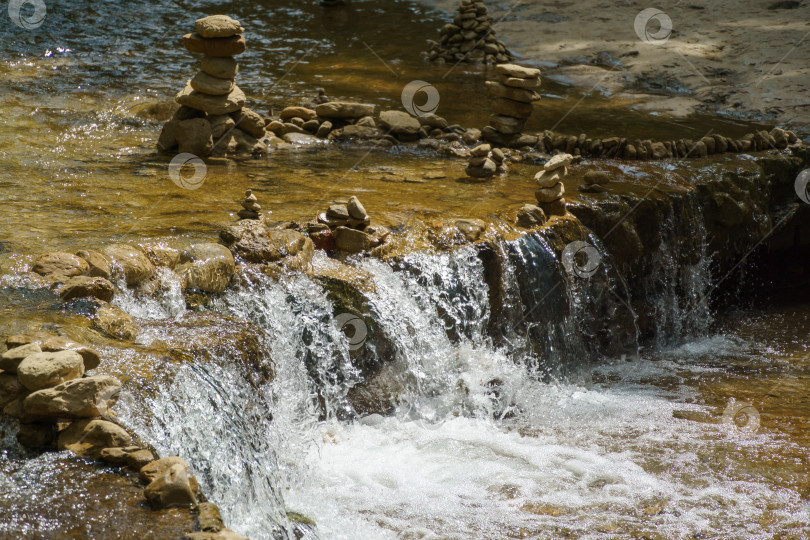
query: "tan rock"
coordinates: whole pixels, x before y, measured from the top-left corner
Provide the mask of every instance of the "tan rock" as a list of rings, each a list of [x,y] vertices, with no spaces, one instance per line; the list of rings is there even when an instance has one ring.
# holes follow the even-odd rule
[[[176,101],[182,105],[195,109],[203,111],[210,115],[218,115],[231,113],[240,110],[245,104],[246,100],[246,96],[235,84],[229,94],[220,96],[213,96],[198,92],[193,89],[189,81],[184,90],[177,94]]]
[[[178,464],[184,467],[193,480],[190,482],[195,493],[198,489],[196,481],[190,471],[188,464],[183,458],[176,456],[170,456],[164,458],[158,459],[142,467],[139,471],[139,477],[143,482],[150,483],[167,472],[171,467]]]
[[[140,449],[126,454],[125,459],[127,466],[135,471],[139,471],[144,467],[155,460],[155,456],[151,451],[144,449]]]
[[[535,79],[524,79],[512,77],[504,77],[500,80],[504,85],[515,88],[519,88],[529,90],[535,89],[541,86],[541,82],[539,78]]]
[[[285,107],[280,114],[280,120],[285,121],[294,118],[300,118],[306,121],[315,119],[318,115],[316,111],[305,107]]]
[[[233,58],[229,56],[221,57],[205,56],[201,62],[200,68],[204,72],[213,77],[221,79],[234,79],[238,73],[239,67],[237,61]]]
[[[178,144],[178,152],[192,154],[199,157],[206,157],[210,154],[213,147],[213,138],[210,123],[204,118],[196,118],[179,122],[176,129],[176,133]]]
[[[597,184],[602,185],[610,183],[611,179],[609,174],[604,171],[600,171],[595,170],[589,171],[584,175],[583,181],[587,184]]]
[[[92,277],[98,277],[106,279],[110,279],[110,264],[108,259],[100,252],[92,250],[80,250],[75,255],[83,259],[87,262],[89,268],[85,275]]]
[[[105,448],[100,451],[99,458],[105,462],[114,465],[125,465],[127,461],[126,458],[129,453],[124,447],[112,447],[110,448]]]
[[[519,226],[526,228],[533,228],[544,224],[547,219],[543,210],[539,206],[526,204],[519,209],[517,215],[517,222]]]
[[[28,393],[25,387],[21,384],[16,376],[10,373],[0,372],[0,409]]]
[[[360,202],[356,196],[351,196],[346,206],[349,216],[354,219],[362,221],[365,221],[369,216],[364,206]]]
[[[561,198],[552,202],[540,204],[540,206],[543,210],[547,216],[564,216],[567,212],[565,199]]]
[[[204,38],[222,38],[234,36],[243,33],[244,29],[238,21],[226,15],[214,15],[198,19],[195,23],[195,32]]]
[[[35,273],[45,276],[52,276],[62,280],[87,273],[89,269],[88,263],[83,259],[72,254],[64,252],[51,252],[42,255],[36,260],[32,269]]]
[[[204,94],[217,96],[226,95],[232,91],[234,84],[233,80],[216,78],[202,71],[200,71],[191,79],[189,83],[194,90]]]
[[[100,277],[74,276],[65,282],[59,290],[60,299],[66,302],[78,298],[94,297],[107,302],[111,301],[114,295],[114,287],[112,283],[106,279]]]
[[[257,139],[263,137],[265,133],[265,120],[257,113],[248,108],[242,108],[241,111],[236,112],[231,115],[235,122],[237,128]]]
[[[107,448],[128,446],[131,442],[131,437],[123,428],[109,421],[95,419],[93,420],[76,420],[58,434],[57,446],[59,450],[69,450],[78,456],[93,459],[99,459],[102,451]]]
[[[505,98],[525,103],[531,103],[538,100],[542,97],[535,92],[529,90],[507,86],[494,81],[486,81],[486,85],[489,95],[495,97]]]
[[[486,229],[486,224],[484,221],[477,219],[460,219],[455,222],[456,228],[464,237],[467,242],[476,242],[482,235]]]
[[[246,47],[246,42],[244,36],[238,35],[222,38],[204,38],[196,33],[183,35],[183,43],[187,50],[197,53],[201,53],[213,57],[230,57],[243,53]]]
[[[334,234],[336,247],[340,250],[352,253],[359,253],[364,251],[368,251],[379,245],[379,241],[372,236],[362,231],[341,226],[335,229]]]
[[[235,264],[233,256],[228,248],[219,244],[205,243],[191,246],[182,253],[175,271],[186,280],[187,288],[207,292],[219,293],[225,290],[234,272]]]
[[[197,480],[192,481],[193,477],[184,463],[174,463],[153,479],[145,489],[144,494],[150,506],[157,509],[190,507],[196,504],[195,486]]]
[[[552,187],[546,188],[539,188],[534,192],[538,203],[549,203],[562,198],[565,192],[564,186],[561,182]]]
[[[417,118],[412,116],[406,112],[394,110],[383,111],[380,115],[380,123],[382,128],[389,133],[397,137],[415,137],[420,133],[421,125]]]
[[[518,118],[528,118],[533,113],[533,108],[531,104],[503,98],[496,98],[492,100],[492,109],[495,113]]]
[[[156,267],[160,266],[165,267],[170,269],[174,269],[179,259],[180,251],[163,243],[158,244],[139,244],[138,247]]]
[[[518,134],[522,132],[527,122],[526,119],[516,118],[509,116],[496,114],[491,116],[489,122],[492,127],[502,134],[511,135]]]
[[[17,370],[17,375],[21,384],[31,391],[54,387],[67,381],[80,378],[84,373],[84,361],[78,353],[71,351],[61,351],[59,352],[43,352],[29,356],[20,363]]]
[[[45,352],[54,352],[70,350],[76,352],[83,358],[85,371],[95,369],[100,363],[101,359],[99,353],[95,350],[62,337],[52,337],[42,343],[40,348]]]
[[[236,123],[230,114],[225,114],[221,115],[215,115],[207,117],[207,119],[210,123],[212,136],[215,140],[220,138],[231,130],[236,126]]]
[[[6,337],[5,342],[7,349],[12,349],[20,346],[29,344],[37,341],[40,338],[36,335],[32,334],[17,334]]]
[[[134,285],[150,278],[155,274],[155,267],[142,251],[136,247],[126,244],[113,244],[104,248],[103,252],[112,262],[113,273],[124,276],[127,285]]]
[[[215,504],[209,502],[199,503],[196,509],[197,513],[197,520],[199,531],[210,532],[218,532],[225,528],[219,509]]]
[[[135,323],[132,317],[116,306],[103,302],[99,302],[96,311],[92,317],[94,327],[108,335],[117,339],[134,342],[139,332],[139,328]]]
[[[554,170],[544,170],[537,173],[534,178],[535,181],[540,188],[550,188],[561,182],[567,173],[567,168],[559,168]]]
[[[305,248],[307,239],[303,234],[297,231],[286,229],[272,229],[268,230],[260,220],[242,220],[224,229],[220,234],[221,239],[229,246],[233,253],[247,262],[258,263],[265,263],[278,261],[296,255]]]
[[[0,356],[0,369],[7,372],[16,373],[19,365],[23,360],[29,356],[43,352],[37,343],[31,343],[8,350],[1,355]]]
[[[113,377],[107,376],[95,376],[71,380],[60,384],[54,387],[36,391],[26,397],[23,403],[25,413],[33,416],[60,419],[93,418],[108,414],[109,410],[116,402],[121,389],[121,383]]]
[[[329,102],[317,105],[316,112],[319,117],[344,119],[361,118],[365,116],[373,116],[375,109],[374,105],[345,102]]]
[[[498,73],[505,76],[523,79],[531,79],[540,77],[541,73],[540,69],[524,67],[514,64],[499,64],[494,67]]]
[[[228,529],[223,529],[218,532],[203,531],[199,532],[187,533],[183,538],[187,540],[249,540],[248,538]]]
[[[564,153],[562,154],[558,154],[549,159],[544,166],[544,170],[548,171],[552,171],[560,168],[567,167],[572,163],[573,159],[573,155]]]

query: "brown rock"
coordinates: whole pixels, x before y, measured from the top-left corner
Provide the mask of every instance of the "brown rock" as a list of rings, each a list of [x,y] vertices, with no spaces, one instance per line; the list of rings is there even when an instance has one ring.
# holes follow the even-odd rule
[[[468,242],[476,242],[482,235],[486,228],[486,224],[484,221],[477,219],[460,219],[455,221],[455,226],[456,228]]]
[[[59,352],[44,352],[28,356],[19,365],[17,369],[17,375],[21,384],[31,391],[35,391],[56,386],[65,382],[82,377],[84,373],[84,363],[82,358],[78,353],[71,351],[61,351]]]
[[[214,77],[201,70],[191,79],[189,83],[194,90],[204,94],[217,96],[226,95],[232,91],[234,83],[231,79],[222,79]]]
[[[141,468],[139,472],[139,476],[142,481],[149,483],[162,476],[172,467],[176,465],[180,465],[185,469],[189,476],[192,489],[196,494],[199,487],[196,480],[192,474],[186,461],[182,458],[175,456],[170,456],[156,460]]]
[[[561,182],[550,188],[539,188],[534,192],[538,203],[549,203],[562,198],[565,192],[564,186]]]
[[[546,162],[544,166],[544,170],[548,171],[552,171],[560,168],[567,167],[572,163],[573,159],[573,155],[562,153],[564,154],[558,154],[554,156]]]
[[[535,92],[528,90],[507,86],[497,82],[489,81],[485,82],[489,95],[495,97],[505,98],[525,103],[531,103],[540,99],[542,97]]]
[[[380,113],[380,121],[381,127],[389,133],[399,138],[405,137],[410,138],[415,137],[420,133],[421,125],[418,119],[403,111],[391,110],[387,110]]]
[[[373,116],[375,108],[374,105],[344,102],[329,102],[317,105],[316,112],[319,117],[345,119],[361,118],[365,116]]]
[[[205,243],[191,246],[181,254],[179,262],[175,271],[186,280],[187,288],[206,292],[219,293],[225,290],[234,272],[235,264],[233,256],[228,248],[219,244]]]
[[[0,369],[7,372],[16,373],[19,365],[23,360],[29,356],[42,352],[40,346],[36,343],[29,343],[29,344],[10,349],[0,355]]]
[[[295,255],[304,250],[308,239],[301,232],[285,229],[275,229],[267,230],[262,222],[258,220],[243,220],[228,227],[219,234],[222,240],[229,246],[233,253],[247,262],[260,263],[275,262]]]
[[[69,450],[78,456],[93,459],[99,459],[102,450],[113,447],[119,447],[128,446],[131,442],[131,437],[123,428],[109,421],[95,419],[91,420],[76,420],[58,434],[57,446],[59,450]]]
[[[139,330],[132,317],[116,306],[103,302],[99,302],[95,313],[92,317],[94,327],[108,335],[117,339],[134,342],[139,332]]]
[[[211,125],[206,118],[196,118],[179,122],[176,128],[176,135],[178,143],[178,151],[182,153],[189,153],[199,157],[206,157],[210,154],[213,147],[213,139]]]
[[[352,218],[357,220],[364,221],[369,218],[368,214],[364,207],[360,202],[356,196],[351,196],[346,206],[347,207],[348,215]]]
[[[501,82],[505,85],[511,87],[524,89],[531,90],[540,87],[541,82],[539,78],[535,79],[523,79],[511,77],[502,77]]]
[[[38,336],[31,334],[17,334],[6,337],[5,342],[7,349],[12,349],[20,346],[25,345],[36,342],[38,340]]]
[[[489,122],[491,126],[501,133],[508,135],[521,133],[525,127],[526,123],[526,119],[516,118],[509,116],[496,114],[491,116]]]
[[[111,407],[116,403],[122,384],[112,376],[95,376],[70,380],[54,387],[36,391],[26,397],[23,403],[25,413],[32,416],[59,419],[92,418],[106,415]]]
[[[151,451],[144,449],[140,449],[126,454],[125,460],[128,467],[136,471],[140,471],[142,468],[155,461],[155,457]]]
[[[114,295],[114,287],[112,283],[104,278],[98,277],[76,276],[66,281],[59,290],[61,300],[66,302],[77,298],[94,297],[107,302],[111,301]]]
[[[141,250],[133,246],[125,244],[113,244],[104,248],[103,253],[112,261],[113,273],[119,275],[123,274],[127,285],[134,285],[150,278],[154,275],[155,271],[154,265],[151,262]]]
[[[87,262],[88,266],[87,276],[94,277],[98,277],[106,279],[110,279],[110,264],[108,259],[100,252],[92,250],[80,250],[75,255],[83,259]]]
[[[534,79],[540,77],[541,73],[540,69],[524,67],[514,64],[498,64],[495,68],[498,73],[505,76],[523,79]]]
[[[127,462],[126,458],[129,453],[126,448],[118,447],[113,447],[109,448],[105,448],[100,451],[99,458],[105,462],[114,465],[123,465]]]
[[[50,276],[63,280],[75,276],[85,274],[89,269],[88,263],[83,259],[72,254],[64,252],[51,252],[42,255],[36,260],[33,267],[33,271],[39,275]]]
[[[567,173],[567,168],[558,168],[553,170],[542,170],[535,175],[534,179],[539,188],[550,188],[560,183]]]
[[[530,103],[525,103],[503,98],[497,98],[492,101],[492,109],[496,114],[500,114],[517,118],[527,118],[532,115],[533,108]]]
[[[318,113],[314,110],[303,107],[296,107],[287,107],[283,109],[280,115],[280,120],[285,121],[294,118],[300,118],[306,121],[312,120],[318,117]]]
[[[10,373],[0,372],[0,409],[28,393],[25,387],[21,384],[16,376]]]
[[[358,253],[371,250],[379,244],[379,240],[372,236],[362,231],[341,226],[336,228],[334,232],[335,242],[337,249],[351,253]]]
[[[205,38],[196,33],[183,35],[183,43],[187,50],[197,53],[202,53],[208,56],[215,57],[230,57],[243,53],[246,47],[246,42],[244,36],[238,35],[222,38]]]
[[[196,507],[198,527],[200,531],[211,532],[218,532],[225,528],[221,515],[218,508],[214,503],[201,503]]]
[[[611,179],[609,174],[603,171],[593,170],[587,172],[584,176],[584,182],[587,184],[606,184],[610,183]]]
[[[176,101],[182,105],[205,112],[210,115],[218,115],[231,113],[240,110],[245,104],[246,96],[236,84],[228,95],[214,96],[195,91],[192,87],[189,81],[184,90],[177,94]]]
[[[517,221],[518,225],[524,228],[534,228],[544,224],[547,219],[542,209],[538,206],[528,204],[523,206],[518,210],[517,217]]]
[[[260,138],[264,136],[265,132],[265,120],[257,113],[247,108],[242,108],[241,111],[235,112],[231,116],[236,123],[236,127],[246,133],[256,138]]]
[[[211,76],[221,79],[234,79],[238,73],[238,64],[234,58],[228,56],[222,57],[205,56],[201,62],[201,70]]]
[[[55,337],[47,340],[41,344],[42,351],[49,352],[67,351],[68,350],[78,353],[83,359],[85,371],[95,369],[99,365],[101,360],[98,352],[93,349],[61,337]]]
[[[143,493],[151,507],[157,509],[190,507],[196,505],[196,497],[190,481],[191,476],[187,468],[180,464],[176,464],[171,466],[161,475],[152,480]]]

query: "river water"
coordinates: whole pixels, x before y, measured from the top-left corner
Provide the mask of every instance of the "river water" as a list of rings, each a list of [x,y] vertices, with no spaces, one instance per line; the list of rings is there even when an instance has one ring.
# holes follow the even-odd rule
[[[350,361],[358,346],[342,332],[326,287],[310,277],[293,275],[275,281],[247,269],[236,284],[210,306],[216,317],[188,311],[171,282],[159,298],[146,299],[121,292],[115,301],[138,319],[143,332],[132,348],[92,336],[81,319],[62,309],[52,291],[28,288],[16,275],[42,250],[96,248],[110,241],[186,243],[214,238],[220,225],[233,219],[238,197],[249,186],[279,221],[314,215],[333,199],[358,193],[376,221],[396,227],[414,220],[475,216],[497,221],[497,211],[530,199],[532,168],[514,165],[508,177],[475,187],[457,181],[463,165],[421,151],[361,152],[332,149],[283,150],[268,159],[211,166],[202,190],[181,190],[166,177],[167,161],[153,154],[160,123],[148,110],[173,95],[194,72],[194,61],[178,41],[200,15],[224,12],[238,17],[249,32],[239,80],[255,110],[263,113],[310,98],[320,86],[337,99],[359,99],[398,109],[401,88],[413,78],[433,82],[443,95],[439,113],[454,123],[481,127],[488,116],[480,67],[428,67],[419,57],[424,37],[433,37],[444,15],[408,2],[355,1],[352,11],[323,11],[313,2],[278,1],[153,3],[136,0],[125,3],[73,1],[49,6],[44,26],[31,32],[6,23],[1,27],[0,182],[6,208],[0,215],[0,329],[5,336],[36,325],[91,340],[106,357],[101,371],[121,377],[126,387],[117,414],[161,454],[187,457],[209,498],[220,506],[230,528],[256,539],[292,534],[285,511],[298,511],[316,520],[319,538],[802,538],[810,535],[807,374],[810,308],[797,298],[770,302],[767,307],[717,313],[686,309],[680,299],[704,295],[712,287],[708,263],[691,266],[691,280],[677,281],[673,267],[664,265],[652,279],[666,286],[656,300],[660,339],[636,356],[594,358],[587,353],[580,325],[590,314],[576,308],[596,301],[593,290],[570,285],[562,294],[574,317],[516,325],[505,340],[494,341],[488,330],[493,319],[483,265],[471,247],[443,254],[417,252],[400,261],[349,260],[374,283],[366,298],[369,317],[394,345],[383,356],[385,393],[395,398],[377,414],[351,415],[352,393],[364,376]],[[600,136],[620,127],[625,136],[697,137],[709,130],[738,136],[757,126],[709,116],[671,122],[617,107],[607,96],[586,95],[558,84],[544,83],[544,99],[529,128],[542,129],[561,121],[556,130]],[[0,533],[12,537],[65,536],[68,522],[89,537],[108,534],[24,502],[41,494],[34,485],[55,462],[45,457],[27,467],[9,451],[0,462]],[[85,465],[61,456],[72,465],[55,489],[79,508],[77,521],[102,513],[101,494],[70,476]],[[509,276],[548,258],[551,272],[563,272],[545,244],[513,242]],[[250,333],[265,365],[252,364],[239,332]],[[516,311],[521,284],[512,282],[505,303]],[[358,344],[372,355],[383,355],[371,340]],[[539,332],[550,336],[539,351],[531,341]],[[539,280],[535,292],[542,297],[549,285]],[[625,296],[620,280],[610,290]],[[190,359],[176,352],[196,350]]]

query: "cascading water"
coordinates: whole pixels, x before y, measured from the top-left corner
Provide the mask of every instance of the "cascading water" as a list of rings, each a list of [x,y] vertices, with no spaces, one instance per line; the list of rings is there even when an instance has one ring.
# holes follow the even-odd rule
[[[273,279],[252,268],[244,269],[236,283],[210,306],[214,311],[253,323],[264,359],[272,359],[273,378],[263,381],[243,363],[224,355],[171,368],[171,385],[125,396],[121,417],[161,452],[187,457],[210,499],[219,504],[230,527],[253,538],[295,538],[285,511],[298,511],[315,518],[321,538],[456,538],[548,535],[561,530],[582,538],[600,538],[612,531],[642,531],[651,526],[669,537],[698,534],[731,520],[750,521],[763,501],[776,500],[795,506],[794,494],[757,483],[737,491],[733,480],[705,467],[701,452],[712,452],[714,442],[727,436],[720,426],[699,451],[689,445],[707,438],[705,426],[672,418],[676,409],[702,410],[673,400],[665,391],[638,385],[639,378],[659,376],[664,368],[646,359],[618,367],[621,383],[603,387],[590,384],[590,358],[611,356],[605,342],[632,352],[638,349],[638,333],[627,287],[607,255],[591,280],[569,275],[552,248],[537,234],[498,246],[503,271],[495,284],[477,248],[465,247],[449,253],[408,255],[391,264],[373,258],[347,262],[371,277],[372,287],[364,293],[364,320],[374,322],[374,334],[362,345],[374,368],[356,366],[356,346],[344,333],[328,285],[302,274]],[[673,252],[662,247],[655,264],[665,274],[649,278],[665,321],[676,320],[681,311],[708,287],[703,258],[695,262],[699,275],[673,275]],[[501,310],[493,315],[490,286],[498,286]],[[358,395],[385,394],[385,399],[360,406]],[[721,510],[714,503],[716,496],[731,502]],[[150,339],[162,339],[159,331],[145,334]],[[605,252],[597,237],[589,243]]]

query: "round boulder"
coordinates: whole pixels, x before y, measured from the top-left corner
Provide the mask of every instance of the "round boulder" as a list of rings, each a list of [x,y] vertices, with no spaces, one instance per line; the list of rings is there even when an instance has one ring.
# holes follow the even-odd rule
[[[99,459],[102,449],[128,446],[131,442],[131,437],[123,428],[109,421],[94,419],[96,420],[76,420],[58,434],[57,444],[58,450],[69,450],[78,456],[93,459]]]
[[[206,292],[219,293],[225,290],[234,272],[235,266],[234,258],[229,249],[222,245],[211,243],[204,243],[191,246],[181,253],[179,262],[175,269],[178,274],[186,279],[187,288]]]
[[[112,260],[114,269],[124,274],[127,285],[133,285],[150,278],[155,274],[155,268],[153,264],[141,250],[133,246],[125,244],[112,244],[104,249],[104,254]]]
[[[56,386],[67,381],[80,378],[84,373],[84,362],[82,357],[74,351],[62,351],[58,352],[45,352],[32,355],[24,359],[18,367],[17,374],[20,382],[30,391],[35,391]]]

